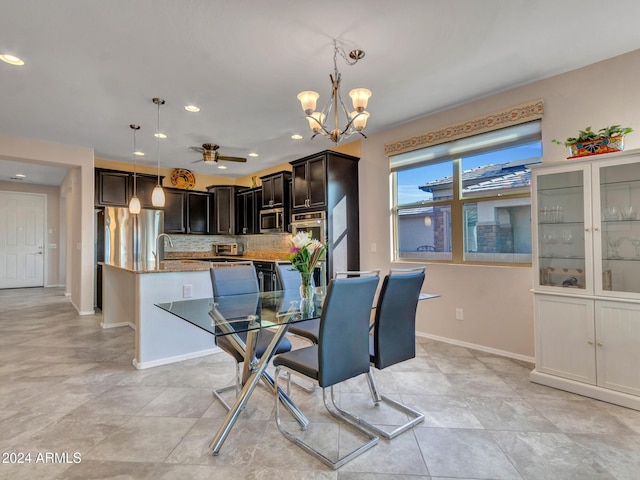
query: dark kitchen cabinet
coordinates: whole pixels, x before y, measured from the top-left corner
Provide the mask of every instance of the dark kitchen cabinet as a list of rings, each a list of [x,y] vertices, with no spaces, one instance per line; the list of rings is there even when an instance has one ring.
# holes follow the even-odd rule
[[[262,185],[262,209],[284,207],[287,205],[289,195],[289,181],[291,177],[291,173],[287,171],[284,171],[260,177]]]
[[[236,199],[236,211],[237,215],[236,234],[256,234],[260,233],[259,214],[262,204],[262,188],[257,188],[237,192]]]
[[[136,174],[136,185],[137,195],[140,200],[142,208],[159,208],[152,205],[152,193],[158,182],[158,177],[154,175]],[[131,191],[133,195],[133,175],[130,179],[131,183]]]
[[[325,212],[326,237],[328,241],[327,268],[328,278],[332,278],[337,271],[359,270],[360,266],[358,169],[359,158],[332,151],[325,151],[291,162],[293,174],[292,184],[292,225],[296,225],[296,214],[303,214],[320,211]]]
[[[95,206],[105,206],[128,207],[130,199],[134,193],[134,176],[132,172],[102,169],[95,169]],[[137,173],[136,176],[136,191],[137,195],[140,200],[142,208],[158,208],[153,206],[151,201],[153,189],[157,185],[158,177],[154,175],[144,174]],[[160,176],[160,183],[164,177]]]
[[[261,292],[268,292],[276,290],[278,287],[277,277],[275,271],[275,266],[274,262],[262,261],[255,261],[253,262],[258,278],[259,288]]]
[[[164,188],[165,197],[164,218],[164,233],[174,233],[182,234],[187,233],[186,216],[186,198],[187,192],[180,190]]]
[[[211,194],[204,192],[194,192],[176,189],[165,188],[164,227],[165,233],[190,234],[211,234],[212,221]]]
[[[126,172],[96,169],[95,172],[95,206],[114,206],[127,207],[130,199],[130,182],[129,180],[130,174]]]
[[[211,194],[203,192],[187,192],[187,202],[186,206],[187,212],[186,219],[187,227],[186,229],[188,234],[210,234],[212,230],[212,207],[211,209],[212,198]]]
[[[326,206],[326,158],[327,154],[323,154],[292,162],[292,211],[308,209],[320,209]]]
[[[207,187],[207,190],[213,194],[214,216],[213,228],[210,234],[225,235],[231,235],[235,234],[236,230],[235,226],[236,222],[236,195],[238,187],[234,186],[216,185]]]

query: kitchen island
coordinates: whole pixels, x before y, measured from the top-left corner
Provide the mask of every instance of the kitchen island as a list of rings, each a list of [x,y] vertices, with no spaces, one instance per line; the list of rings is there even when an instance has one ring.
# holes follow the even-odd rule
[[[158,308],[154,304],[189,299],[208,298],[213,297],[209,270],[211,262],[192,260],[165,260],[157,268],[153,263],[117,265],[103,264],[103,328],[127,326],[135,329],[135,355],[132,362],[136,368],[141,369],[162,365],[211,354],[219,351],[210,334]],[[234,263],[224,264],[231,267]]]

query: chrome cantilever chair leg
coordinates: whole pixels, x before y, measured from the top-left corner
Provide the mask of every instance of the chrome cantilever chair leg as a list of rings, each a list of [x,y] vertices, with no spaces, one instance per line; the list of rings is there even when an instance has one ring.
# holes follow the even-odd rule
[[[324,405],[328,412],[336,418],[345,422],[351,426],[364,437],[366,441],[353,450],[346,454],[338,457],[335,461],[291,433],[284,429],[280,415],[280,402],[277,396],[275,402],[275,410],[276,424],[278,429],[285,437],[316,458],[333,469],[337,469],[376,445],[379,440],[378,436],[374,435],[351,418],[351,415],[343,415],[341,410],[335,402],[334,387],[328,387],[330,391],[329,399],[327,395],[327,388],[322,388]],[[277,388],[280,371],[283,367],[288,374],[293,372],[284,367],[278,366],[275,372],[275,384]]]
[[[391,431],[385,430],[358,416],[350,412],[340,409],[336,404],[336,407],[340,413],[361,425],[368,430],[388,440],[392,439],[412,428],[425,420],[424,414],[392,399],[384,395],[380,395],[378,391],[373,372],[370,370],[367,374],[367,380],[373,401],[376,407],[379,407],[381,403],[387,404],[391,407],[409,416],[412,419]]]

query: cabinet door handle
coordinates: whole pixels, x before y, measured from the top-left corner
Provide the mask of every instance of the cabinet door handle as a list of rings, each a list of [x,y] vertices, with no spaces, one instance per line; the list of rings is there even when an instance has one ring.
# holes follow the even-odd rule
[[[590,230],[590,228],[589,227],[585,227],[585,232],[589,232]]]
[[[594,227],[593,230],[595,231],[599,231],[599,227]]]
[[[589,340],[586,342],[590,345],[593,345],[594,343],[594,341],[590,340]]]
[[[603,346],[602,342],[596,342],[597,346],[603,347],[601,346]]]

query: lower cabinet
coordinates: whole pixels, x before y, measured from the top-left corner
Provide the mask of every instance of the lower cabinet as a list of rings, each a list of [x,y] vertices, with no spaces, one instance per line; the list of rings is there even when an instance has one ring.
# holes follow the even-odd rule
[[[536,367],[530,378],[536,382],[640,410],[640,304],[635,303],[554,295],[535,294],[535,333]]]
[[[278,289],[278,284],[277,277],[275,271],[275,266],[274,262],[254,261],[253,263],[257,273],[259,286],[261,292],[266,292],[273,291]]]

